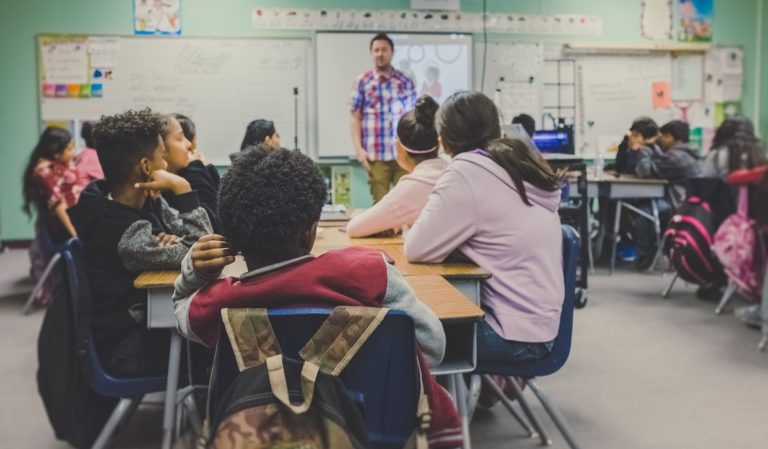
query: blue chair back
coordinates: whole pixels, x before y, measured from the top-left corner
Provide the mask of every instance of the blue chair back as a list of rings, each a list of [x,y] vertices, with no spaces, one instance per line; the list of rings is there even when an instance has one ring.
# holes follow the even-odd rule
[[[580,254],[580,236],[574,228],[568,225],[561,225],[564,284],[565,294],[560,319],[558,333],[551,353],[545,358],[529,362],[501,363],[483,363],[479,362],[475,373],[482,374],[496,374],[529,378],[548,375],[558,371],[567,361],[571,347],[573,327],[573,316],[575,297],[576,275]]]
[[[401,448],[415,428],[419,384],[415,337],[412,319],[404,312],[392,310],[368,339],[339,377],[347,389],[350,396],[361,408],[371,442],[377,448]],[[327,308],[302,308],[298,309],[277,309],[269,311],[269,318],[284,356],[299,360],[298,352],[314,334],[333,309]],[[221,332],[215,365],[215,379],[210,391],[210,404],[214,409],[239,372],[226,333]]]
[[[79,240],[74,237],[65,243],[62,253],[71,304],[76,326],[85,325],[87,347],[81,349],[87,351],[91,375],[91,387],[97,393],[103,396],[119,398],[124,397],[132,397],[165,390],[166,382],[166,377],[124,378],[115,378],[104,370],[96,352],[93,341],[90,337],[90,311],[91,297],[87,277],[82,266],[83,243]]]

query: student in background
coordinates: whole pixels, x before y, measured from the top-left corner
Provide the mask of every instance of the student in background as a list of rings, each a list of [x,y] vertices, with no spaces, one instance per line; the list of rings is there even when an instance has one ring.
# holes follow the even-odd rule
[[[72,162],[74,142],[69,131],[55,127],[47,127],[41,135],[30,157],[23,176],[23,209],[30,218],[33,210],[37,212],[37,221],[35,239],[30,247],[29,254],[31,265],[30,271],[33,278],[40,279],[52,255],[48,247],[51,243],[45,243],[48,239],[55,244],[61,244],[71,237],[76,236],[76,232],[67,213],[67,208],[77,203],[82,186],[82,182]]]
[[[80,135],[86,145],[75,158],[75,163],[83,185],[86,185],[95,180],[99,179],[103,179],[104,176],[93,141],[92,133],[93,127],[93,122],[87,121],[82,123]]]
[[[310,255],[326,194],[323,178],[315,163],[301,153],[284,149],[270,150],[258,146],[237,159],[222,180],[220,198],[223,236],[213,235],[202,237],[182,262],[182,272],[175,282],[174,307],[180,334],[210,347],[215,345],[223,307],[290,308],[294,307],[347,305],[391,308],[403,310],[413,318],[417,342],[429,365],[434,366],[442,361],[445,345],[445,335],[441,324],[432,311],[419,301],[396,268],[386,263],[379,251],[356,247],[328,252],[318,258]],[[461,432],[457,414],[446,393],[427,373],[427,366],[422,364],[423,378],[432,413],[430,432],[445,448],[461,445]],[[243,254],[249,272],[237,278],[218,279],[223,267],[232,263],[237,252]]]
[[[168,330],[148,330],[146,326],[146,292],[133,288],[133,281],[140,272],[150,270],[178,270],[182,259],[190,247],[200,236],[211,232],[210,221],[196,194],[185,179],[166,171],[167,165],[163,157],[164,147],[160,134],[162,121],[148,109],[103,117],[94,127],[94,139],[106,179],[92,182],[81,196],[79,203],[69,211],[79,237],[84,243],[84,267],[92,293],[92,332],[97,351],[107,371],[116,376],[130,377],[160,374],[166,370],[169,342]],[[170,205],[158,193],[168,190],[175,194]]]
[[[270,148],[275,149],[280,148],[280,135],[277,131],[273,122],[269,120],[262,119],[258,119],[250,122],[247,126],[245,134],[240,147],[240,151],[235,153],[231,153],[229,157],[233,163],[243,152],[259,144],[263,144]]]
[[[454,158],[437,183],[422,214],[406,236],[405,253],[410,262],[442,263],[455,251],[491,272],[491,278],[484,282],[481,291],[481,305],[486,313],[477,330],[477,360],[485,362],[510,362],[541,359],[550,353],[557,335],[564,294],[561,230],[558,213],[561,181],[542,158],[518,139],[502,139],[498,112],[491,99],[478,92],[459,92],[449,97],[437,112],[436,125],[445,153]]]
[[[660,151],[656,143],[658,138],[659,130],[658,126],[655,121],[648,117],[640,117],[632,123],[629,134],[625,136],[618,148],[615,163],[615,169],[616,173],[627,174],[636,174],[637,165],[646,149],[654,153],[659,153]]]
[[[725,120],[716,131],[711,150],[706,156],[703,165],[703,174],[707,177],[718,177],[725,178],[732,170],[752,168],[766,162],[765,150],[756,136],[752,122],[744,117],[733,117]]]
[[[534,118],[527,114],[523,113],[516,116],[512,119],[512,124],[520,124],[524,128],[528,135],[532,138],[534,133],[536,129],[536,126]]]
[[[72,162],[73,156],[74,141],[69,131],[56,127],[48,127],[43,132],[28,161],[23,178],[24,211],[31,217],[33,207],[38,214],[40,222],[44,226],[54,243],[62,243],[71,237],[76,236],[76,232],[66,211],[70,207],[77,203],[82,188],[76,168]]]
[[[213,164],[205,165],[203,155],[196,149],[196,129],[194,123],[186,116],[179,114],[172,114],[163,118],[163,125],[161,132],[165,149],[164,157],[168,165],[168,171],[180,176],[188,181],[192,189],[197,192],[201,205],[206,211],[215,232],[220,229],[217,199],[219,184],[219,173]],[[163,195],[169,202],[174,194],[167,190]]]
[[[403,226],[411,226],[415,222],[425,205],[435,183],[445,169],[447,162],[438,157],[438,136],[433,124],[438,105],[429,95],[417,98],[415,109],[408,112],[400,119],[397,128],[397,161],[399,166],[409,174],[401,178],[397,185],[372,207],[360,215],[355,217],[347,224],[346,231],[350,237],[362,237],[385,231],[400,232]]]
[[[636,174],[642,178],[654,178],[667,179],[674,187],[673,193],[676,201],[680,201],[685,193],[684,184],[688,179],[702,176],[696,149],[689,144],[689,124],[678,120],[674,120],[660,127],[660,134],[657,142],[662,152],[655,152],[646,147],[639,150],[641,158],[636,167]]]

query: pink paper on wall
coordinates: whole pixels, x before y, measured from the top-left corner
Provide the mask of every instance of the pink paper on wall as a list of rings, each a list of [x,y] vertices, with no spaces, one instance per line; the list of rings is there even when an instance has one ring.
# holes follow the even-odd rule
[[[672,104],[671,99],[671,84],[667,80],[662,82],[654,82],[652,85],[652,100],[654,109],[666,109],[671,108]]]

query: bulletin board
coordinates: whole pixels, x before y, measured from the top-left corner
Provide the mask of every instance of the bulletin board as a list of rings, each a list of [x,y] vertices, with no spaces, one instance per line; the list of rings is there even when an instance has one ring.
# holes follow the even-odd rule
[[[228,154],[238,150],[248,122],[258,118],[267,118],[274,121],[286,147],[293,147],[293,136],[298,134],[298,147],[309,154],[313,148],[311,122],[307,120],[309,111],[314,109],[314,95],[309,82],[309,70],[312,65],[311,41],[307,39],[279,39],[85,36],[69,35],[40,35],[38,41],[40,115],[43,122],[76,122],[98,119],[101,115],[148,107],[160,113],[179,113],[189,116],[198,127],[198,147],[211,163],[229,164]],[[298,114],[294,112],[294,88],[298,89]]]

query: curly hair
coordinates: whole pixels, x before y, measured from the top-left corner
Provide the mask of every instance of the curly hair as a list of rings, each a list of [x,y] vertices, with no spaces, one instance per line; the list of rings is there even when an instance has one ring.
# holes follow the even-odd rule
[[[321,173],[313,161],[298,151],[291,151],[284,148],[270,150],[262,146],[256,146],[243,153],[232,165],[229,171],[222,179],[219,194],[219,208],[223,235],[235,251],[242,251],[245,255],[252,254],[279,260],[297,251],[298,238],[318,221],[326,196],[326,190]]]
[[[104,116],[94,125],[93,138],[99,161],[108,182],[113,185],[130,181],[130,177],[137,163],[143,158],[151,158],[159,143],[159,137],[162,124],[159,117],[148,108],[140,111],[129,110],[124,113],[110,116]]]

